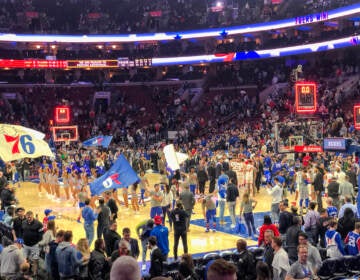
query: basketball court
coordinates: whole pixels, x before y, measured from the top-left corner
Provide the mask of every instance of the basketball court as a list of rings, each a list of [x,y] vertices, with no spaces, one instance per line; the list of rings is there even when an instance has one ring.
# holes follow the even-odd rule
[[[39,196],[36,183],[26,182],[21,184],[21,187],[16,189],[16,195],[19,200],[19,205],[23,206],[26,211],[31,210],[38,215],[40,221],[42,221],[44,214],[44,210],[49,208],[53,210],[53,214],[57,216],[55,221],[58,229],[68,230],[72,230],[74,234],[74,238],[73,242],[75,243],[81,238],[85,237],[85,233],[83,228],[83,224],[78,223],[76,219],[79,213],[79,209],[73,206],[73,201],[64,201],[64,191],[61,192],[62,196],[61,202],[54,201],[45,194]],[[201,204],[197,201],[194,211],[195,213],[192,217],[192,222],[188,236],[189,253],[193,254],[230,249],[236,247],[236,242],[240,237],[244,238],[244,235],[240,236],[236,231],[230,228],[230,220],[227,216],[227,224],[219,228],[217,232],[213,232],[205,233]],[[140,212],[136,214],[130,209],[126,209],[123,205],[119,206],[118,221],[118,232],[121,234],[123,227],[129,227],[133,237],[137,238],[135,228],[140,222],[150,218],[150,203],[146,203],[146,207],[140,206]],[[270,209],[271,200],[266,191],[265,188],[261,188],[260,192],[255,198],[258,202],[255,212],[262,212],[255,216],[258,220],[257,224],[262,223],[263,212],[268,212]],[[159,180],[159,174],[151,173],[147,175],[151,187]],[[170,250],[169,257],[173,257],[173,232],[169,233]],[[258,243],[254,240],[247,239],[249,245],[254,245]],[[178,255],[183,253],[182,243],[180,241]],[[237,215],[240,211],[240,203],[238,202],[236,210]],[[121,202],[123,200],[121,195],[118,196]],[[228,216],[227,208],[224,215]],[[165,226],[169,226],[167,221]],[[292,201],[293,197],[289,199]]]

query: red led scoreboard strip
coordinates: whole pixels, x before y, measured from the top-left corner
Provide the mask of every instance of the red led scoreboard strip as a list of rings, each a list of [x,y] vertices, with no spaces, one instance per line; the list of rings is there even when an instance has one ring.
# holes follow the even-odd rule
[[[70,60],[68,61],[67,62],[67,68],[117,68],[119,67],[118,62],[118,60]]]
[[[152,59],[143,58],[131,60],[127,58],[123,58],[120,60],[36,60],[38,59],[30,60],[22,60],[4,59],[0,59],[0,68],[11,69],[15,68],[34,69],[56,68],[57,69],[81,69],[112,68],[137,67],[148,67],[152,65]]]
[[[51,68],[59,68],[63,69],[67,68],[67,61],[63,60],[22,60],[4,59],[0,59],[0,68],[25,68],[40,69]]]

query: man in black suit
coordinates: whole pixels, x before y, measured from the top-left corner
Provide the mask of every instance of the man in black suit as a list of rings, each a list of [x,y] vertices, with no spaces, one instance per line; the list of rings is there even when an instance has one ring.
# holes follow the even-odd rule
[[[105,244],[106,250],[107,255],[110,256],[115,249],[115,244],[119,244],[117,243],[121,240],[121,236],[117,233],[117,225],[116,221],[110,221],[110,225],[108,230],[105,232],[104,237]]]
[[[148,247],[150,251],[150,268],[149,272],[152,279],[153,278],[158,276],[162,276],[163,268],[163,255],[161,251],[157,246],[157,240],[155,236],[150,236],[148,242]]]
[[[123,239],[130,243],[131,249],[131,255],[136,259],[137,259],[140,253],[138,242],[138,240],[130,237],[130,229],[126,227],[127,228],[123,228],[122,235],[123,233]]]
[[[238,269],[237,274],[237,279],[240,280],[252,280],[256,279],[256,271],[255,258],[253,254],[247,250],[247,242],[243,239],[239,239],[237,242],[237,253],[239,254],[239,258],[237,262],[234,264],[236,264]]]

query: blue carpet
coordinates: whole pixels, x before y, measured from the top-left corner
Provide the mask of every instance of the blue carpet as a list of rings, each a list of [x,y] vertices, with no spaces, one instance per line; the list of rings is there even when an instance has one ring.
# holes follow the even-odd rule
[[[246,225],[244,220],[242,218],[241,221],[237,217],[237,225],[235,228],[231,228],[231,221],[230,216],[225,216],[224,218],[225,222],[225,225],[221,225],[220,226],[218,216],[217,219],[217,223],[216,230],[224,233],[231,234],[243,237],[244,238],[249,238]],[[254,216],[255,226],[257,230],[263,223],[263,219],[264,215],[270,215],[270,212],[257,212],[259,213],[254,213]],[[204,219],[197,219],[195,220],[191,220],[190,224],[196,225],[202,227],[206,227]],[[253,238],[254,242],[258,239]]]

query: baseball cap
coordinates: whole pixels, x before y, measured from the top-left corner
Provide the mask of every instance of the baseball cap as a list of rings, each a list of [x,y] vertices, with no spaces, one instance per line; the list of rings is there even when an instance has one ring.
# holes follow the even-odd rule
[[[154,217],[154,223],[157,225],[162,224],[162,217],[157,215],[157,216]]]
[[[48,221],[55,220],[56,216],[53,215],[48,217]]]
[[[14,243],[19,243],[17,244],[23,245],[24,244],[24,240],[20,238],[19,238],[15,240]]]
[[[44,212],[45,215],[49,215],[52,211],[52,209],[45,209]]]

